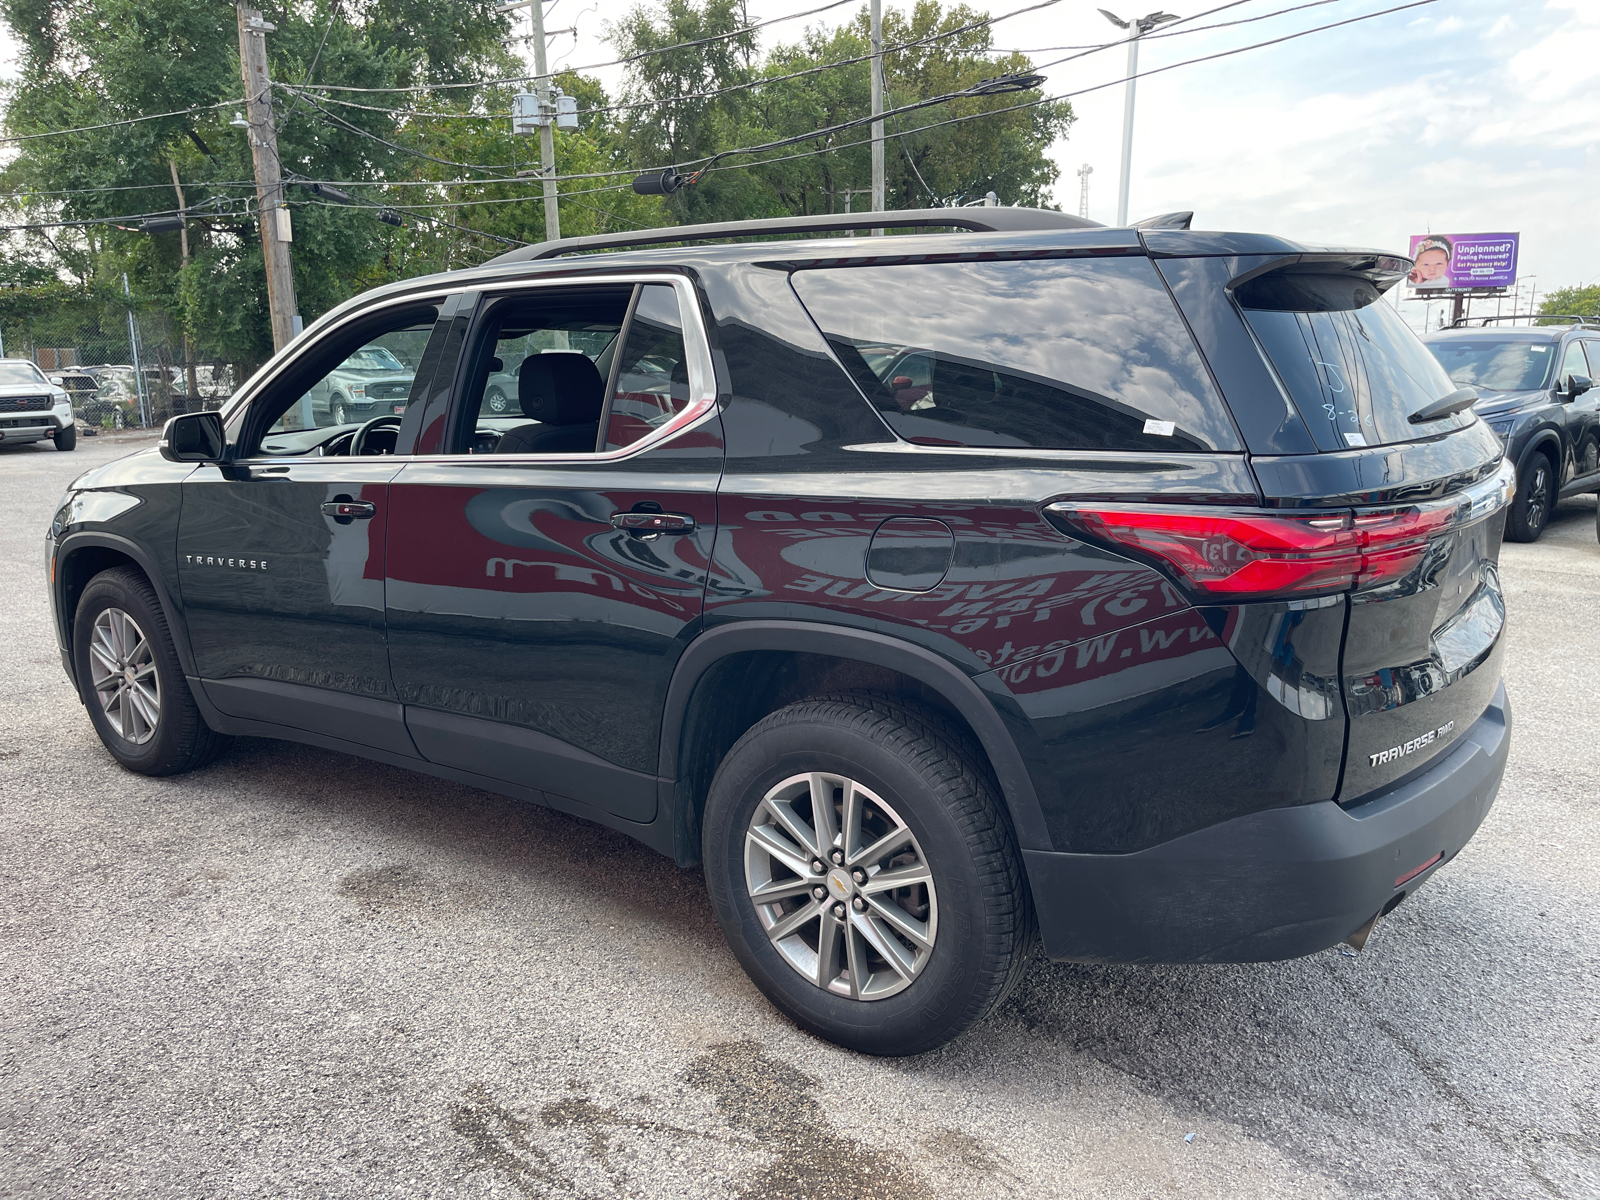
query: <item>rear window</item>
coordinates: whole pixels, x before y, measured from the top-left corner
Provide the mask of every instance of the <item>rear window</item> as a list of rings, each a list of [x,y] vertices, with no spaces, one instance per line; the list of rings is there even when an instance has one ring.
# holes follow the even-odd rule
[[[924,445],[1175,452],[1240,449],[1237,435],[1184,323],[1149,260],[1141,256],[1082,261],[1054,259],[833,268],[798,271],[791,277],[797,293],[858,385],[893,429],[907,440]]]
[[[1429,437],[1471,423],[1470,410],[1419,426],[1409,422],[1409,415],[1459,389],[1446,371],[1368,280],[1356,274],[1308,271],[1276,272],[1247,282],[1234,291],[1245,316],[1322,450],[1389,444]]]
[[[1556,355],[1553,343],[1487,339],[1461,340],[1450,338],[1428,343],[1427,347],[1456,384],[1482,390],[1503,391],[1535,390],[1544,387]]]

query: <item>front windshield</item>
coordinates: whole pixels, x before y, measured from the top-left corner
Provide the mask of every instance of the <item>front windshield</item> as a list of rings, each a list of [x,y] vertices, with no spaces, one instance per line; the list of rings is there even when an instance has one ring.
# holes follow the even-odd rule
[[[0,361],[0,386],[13,386],[17,385],[36,386],[46,382],[31,362],[13,360],[9,361]]]
[[[1429,349],[1456,384],[1481,390],[1502,391],[1536,390],[1545,386],[1555,357],[1552,343],[1499,339],[1442,339],[1427,343]]]
[[[358,370],[405,371],[404,366],[389,350],[381,346],[369,345],[347,358],[342,365],[342,369]]]

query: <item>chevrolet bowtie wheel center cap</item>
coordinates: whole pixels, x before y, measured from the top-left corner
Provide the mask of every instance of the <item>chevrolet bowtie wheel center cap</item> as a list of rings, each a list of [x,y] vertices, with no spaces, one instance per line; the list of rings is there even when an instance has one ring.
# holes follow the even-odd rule
[[[854,895],[855,889],[849,874],[842,868],[835,868],[827,875],[827,887],[836,900],[848,900]]]

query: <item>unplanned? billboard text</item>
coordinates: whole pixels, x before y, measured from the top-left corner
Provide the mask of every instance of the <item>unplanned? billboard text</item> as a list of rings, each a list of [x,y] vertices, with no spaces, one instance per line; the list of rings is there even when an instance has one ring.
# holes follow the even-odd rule
[[[1410,254],[1415,264],[1408,276],[1410,286],[1419,290],[1493,288],[1512,286],[1516,281],[1519,237],[1518,233],[1481,233],[1477,234],[1435,234],[1413,235],[1410,240]]]

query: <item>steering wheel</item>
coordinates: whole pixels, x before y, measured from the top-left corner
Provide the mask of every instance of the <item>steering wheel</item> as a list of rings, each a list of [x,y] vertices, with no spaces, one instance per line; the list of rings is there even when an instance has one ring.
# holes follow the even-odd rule
[[[381,414],[364,422],[352,436],[349,452],[349,457],[364,455],[366,439],[375,430],[391,426],[397,431],[403,417],[396,414]]]

